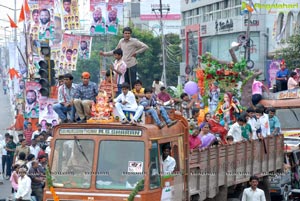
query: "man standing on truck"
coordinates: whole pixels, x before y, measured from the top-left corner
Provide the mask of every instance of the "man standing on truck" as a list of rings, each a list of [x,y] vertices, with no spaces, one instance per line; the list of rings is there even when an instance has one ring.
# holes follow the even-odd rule
[[[253,201],[251,200],[260,201],[266,201],[265,195],[263,190],[262,190],[256,187],[258,186],[259,180],[257,176],[251,176],[249,182],[251,187],[244,189],[242,199],[242,201]]]
[[[162,148],[162,171],[164,175],[169,174],[170,174],[174,171],[176,164],[176,162],[174,158],[170,156],[171,148],[169,144],[165,144]]]

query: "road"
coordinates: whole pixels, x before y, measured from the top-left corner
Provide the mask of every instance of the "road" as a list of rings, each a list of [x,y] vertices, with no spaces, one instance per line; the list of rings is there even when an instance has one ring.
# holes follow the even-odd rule
[[[0,123],[0,135],[4,135],[6,131],[5,128],[9,127],[11,125],[13,118],[11,111],[11,107],[9,101],[9,95],[4,95],[3,92],[2,86],[0,86],[0,104],[1,108]],[[7,199],[11,194],[11,185],[9,180],[5,180],[4,178],[3,184],[0,184],[0,201],[4,200],[2,199]],[[2,170],[2,163],[1,165],[1,172]],[[0,162],[1,164],[1,159]]]

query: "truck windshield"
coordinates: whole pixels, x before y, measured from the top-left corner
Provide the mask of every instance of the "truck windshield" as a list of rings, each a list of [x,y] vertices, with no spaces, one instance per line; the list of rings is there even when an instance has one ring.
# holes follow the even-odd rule
[[[300,117],[300,108],[291,108],[289,109],[276,109],[276,114],[279,119],[281,125],[281,129],[299,129]]]
[[[100,143],[98,164],[97,169],[96,188],[101,189],[122,189],[127,190],[133,189],[136,185],[144,176],[144,142],[140,141],[101,141]]]
[[[52,165],[51,172],[52,177],[54,180],[53,186],[57,187],[72,188],[89,188],[91,184],[92,163],[93,159],[94,149],[94,140],[82,140],[75,138],[71,140],[56,140],[54,149]]]

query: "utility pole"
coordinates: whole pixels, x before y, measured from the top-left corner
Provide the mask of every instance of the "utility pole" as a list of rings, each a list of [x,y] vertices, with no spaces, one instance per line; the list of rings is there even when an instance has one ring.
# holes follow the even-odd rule
[[[165,41],[164,31],[163,16],[163,11],[170,11],[169,5],[164,5],[162,4],[162,0],[160,0],[159,5],[159,7],[155,6],[156,5],[152,6],[152,11],[159,11],[160,17],[160,24],[161,34],[162,48],[162,52],[163,70],[162,78],[165,87],[167,86],[166,75],[166,58]]]

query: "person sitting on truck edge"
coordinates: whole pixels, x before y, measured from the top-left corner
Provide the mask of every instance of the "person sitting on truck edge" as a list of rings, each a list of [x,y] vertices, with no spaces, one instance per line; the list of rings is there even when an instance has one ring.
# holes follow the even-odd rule
[[[165,144],[162,148],[162,169],[163,167],[162,171],[164,175],[168,174],[172,174],[176,166],[176,162],[174,158],[170,156],[171,148],[172,147],[168,144]]]
[[[134,84],[134,89],[133,87],[132,91],[136,97],[138,103],[145,95],[144,92],[145,88],[143,88],[142,83],[140,80],[136,80]]]
[[[270,130],[271,135],[279,135],[281,130],[281,127],[280,122],[277,116],[276,115],[276,109],[272,107],[268,109],[269,118]]]
[[[121,122],[122,124],[126,124],[129,123],[129,122],[125,115],[123,111],[123,109],[126,110],[135,111],[135,114],[133,118],[130,123],[132,125],[136,125],[139,118],[141,116],[144,109],[144,107],[140,105],[140,106],[137,105],[136,100],[134,94],[130,91],[129,90],[130,87],[128,83],[126,82],[125,81],[122,85],[122,92],[119,96],[114,99],[115,107],[117,111],[120,116]]]
[[[76,110],[77,113],[80,119],[77,123],[85,123],[91,116],[91,109],[92,103],[96,101],[96,97],[98,94],[98,88],[95,82],[90,82],[90,73],[86,72],[83,72],[81,76],[82,81],[76,88],[74,96],[74,103]]]
[[[144,89],[145,97],[142,98],[140,102],[140,106],[141,105],[144,107],[145,113],[150,114],[153,118],[155,122],[155,123],[161,130],[165,125],[165,124],[161,122],[158,116],[158,112],[161,114],[168,127],[170,127],[176,124],[177,122],[178,121],[174,121],[170,120],[170,119],[167,112],[163,106],[158,106],[155,98],[152,93],[152,90],[150,89]],[[157,107],[156,108],[156,109],[153,108]]]
[[[117,84],[116,85],[113,75],[114,77],[114,73],[110,71],[112,70],[107,70],[105,76],[106,76],[104,80],[100,83],[99,90],[100,91],[104,91],[106,92],[109,99],[110,102],[116,95],[118,91]],[[113,93],[112,91],[113,89]]]
[[[161,92],[157,95],[157,98],[158,104],[166,106],[172,106],[174,104],[174,100],[172,98],[169,93],[166,92],[166,89],[163,85],[160,89]]]
[[[249,182],[250,183],[250,187],[244,189],[242,197],[242,201],[249,201],[253,200],[262,201],[266,201],[265,195],[263,190],[257,188],[259,181],[258,177],[256,176],[251,176]]]
[[[73,83],[73,78],[72,74],[68,73],[63,76],[63,83],[65,84],[60,85],[58,89],[58,103],[57,103],[53,105],[53,109],[58,115],[61,120],[62,123],[74,122],[75,118],[75,109],[73,101],[73,97],[76,89],[74,84]],[[69,121],[66,114],[70,111],[70,119]]]
[[[182,99],[181,106],[181,112],[184,117],[188,120],[192,118],[193,118],[192,113],[192,109],[196,100],[194,99],[190,99],[187,93],[183,93],[180,95],[181,101]]]

